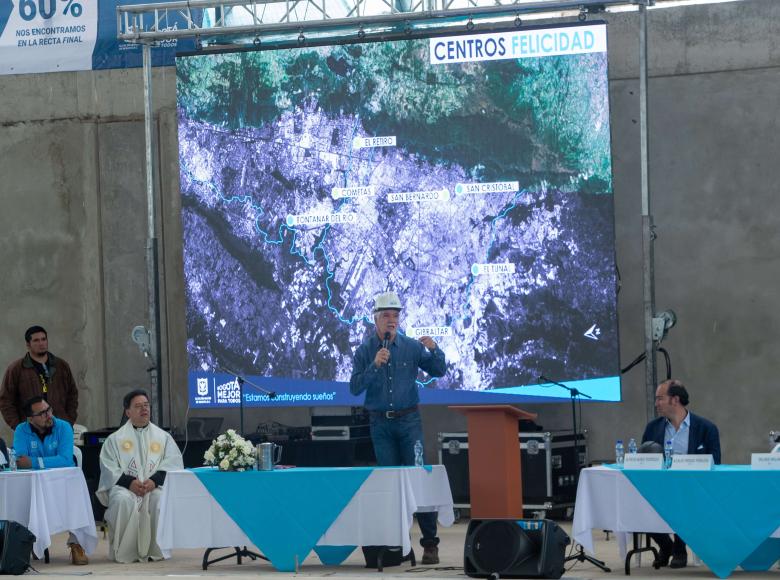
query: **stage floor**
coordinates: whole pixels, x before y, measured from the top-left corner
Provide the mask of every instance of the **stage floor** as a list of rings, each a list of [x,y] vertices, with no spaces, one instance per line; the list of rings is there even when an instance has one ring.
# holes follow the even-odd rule
[[[171,560],[141,564],[118,564],[108,560],[108,544],[101,534],[99,545],[88,566],[78,567],[69,564],[66,545],[67,533],[54,536],[50,550],[51,560],[49,565],[37,560],[31,563],[41,574],[55,576],[89,575],[93,578],[137,577],[145,578],[204,577],[234,577],[273,578],[277,580],[293,574],[274,571],[265,561],[246,561],[240,566],[229,560],[215,564],[206,571],[201,570],[203,550],[174,550]],[[298,575],[313,578],[426,578],[438,578],[463,579],[463,548],[467,524],[466,519],[449,528],[440,528],[440,564],[436,566],[419,566],[413,569],[407,564],[400,567],[386,568],[382,574],[365,568],[361,551],[356,551],[345,564],[337,567],[321,566],[315,554],[311,555],[303,565]],[[617,543],[612,535],[607,542],[604,532],[596,532],[594,538],[598,555],[613,571],[609,575],[588,563],[571,562],[564,578],[611,578],[624,577],[623,564],[619,557]],[[680,570],[663,569],[658,571],[652,569],[650,555],[643,555],[642,566],[638,569],[635,563],[630,578],[637,580],[668,578],[717,578],[705,567],[690,567]],[[770,572],[756,573],[736,572],[731,578],[745,579],[776,578],[780,573],[774,567]],[[559,522],[568,534],[571,529],[571,522]],[[419,531],[415,525],[414,545],[418,545]],[[421,548],[414,551],[421,557]]]

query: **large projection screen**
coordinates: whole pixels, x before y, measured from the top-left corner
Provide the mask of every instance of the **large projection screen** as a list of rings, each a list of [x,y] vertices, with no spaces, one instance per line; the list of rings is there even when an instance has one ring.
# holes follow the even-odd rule
[[[568,390],[540,381],[540,374],[565,383],[600,401],[620,401],[620,390],[607,62],[606,24],[502,30],[485,33],[189,56],[176,59],[190,405],[194,408],[237,406],[241,397],[235,373],[278,394],[275,400],[244,384],[245,406],[359,405],[348,389],[354,350],[372,329],[372,296],[389,289],[399,293],[405,305],[400,326],[408,336],[432,335],[447,355],[448,371],[442,379],[418,375],[422,403],[523,403],[568,400]]]

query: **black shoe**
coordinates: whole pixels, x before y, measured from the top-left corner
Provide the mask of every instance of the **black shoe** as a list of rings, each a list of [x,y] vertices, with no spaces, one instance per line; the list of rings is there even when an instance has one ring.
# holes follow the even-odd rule
[[[687,553],[682,555],[675,555],[673,556],[669,565],[670,568],[675,569],[683,568],[687,566]]]
[[[657,557],[654,560],[652,564],[653,568],[657,569],[668,566],[671,557],[671,553],[665,552],[663,550],[659,550]]]

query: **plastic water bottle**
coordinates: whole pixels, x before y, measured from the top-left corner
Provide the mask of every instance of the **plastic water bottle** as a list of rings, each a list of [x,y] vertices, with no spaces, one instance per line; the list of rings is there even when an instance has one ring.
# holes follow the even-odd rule
[[[664,451],[664,468],[668,469],[671,467],[673,459],[673,448],[671,440],[667,440],[665,444]]]
[[[9,468],[12,472],[17,470],[17,459],[15,450],[12,448],[8,450],[9,460]]]
[[[624,463],[625,455],[625,451],[624,446],[622,440],[617,440],[615,447],[616,463],[617,465],[622,467]]]
[[[415,465],[417,467],[423,467],[424,465],[423,450],[423,446],[420,440],[416,440],[414,447]]]
[[[631,454],[636,454],[637,452],[637,443],[635,438],[631,438],[629,441],[628,448],[628,453]]]

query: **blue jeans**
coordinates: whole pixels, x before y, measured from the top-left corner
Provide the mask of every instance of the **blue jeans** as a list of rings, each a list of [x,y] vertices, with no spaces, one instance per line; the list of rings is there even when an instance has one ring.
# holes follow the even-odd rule
[[[416,411],[391,420],[372,412],[370,416],[370,431],[378,466],[414,466],[414,446],[416,441],[423,441],[423,434],[420,413]],[[436,546],[440,543],[437,534],[437,512],[422,512],[415,514],[422,533],[420,542],[423,547]]]

